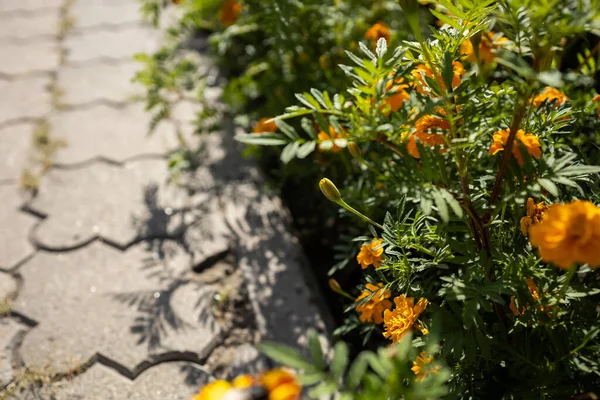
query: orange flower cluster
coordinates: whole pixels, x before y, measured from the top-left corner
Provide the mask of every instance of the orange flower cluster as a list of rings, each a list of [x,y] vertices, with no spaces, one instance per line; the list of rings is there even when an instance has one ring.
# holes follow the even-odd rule
[[[484,63],[491,63],[495,60],[496,54],[496,49],[504,45],[509,40],[501,35],[497,35],[493,32],[487,32],[481,36],[478,51],[480,60]],[[465,55],[465,57],[468,61],[473,63],[477,62],[477,57],[474,50],[474,47],[470,39],[466,39],[460,46],[460,52]]]
[[[444,136],[438,133],[430,133],[434,130],[450,130],[450,125],[447,120],[440,117],[430,115],[426,115],[416,120],[415,125],[416,131],[408,136],[407,143],[407,150],[412,157],[420,158],[420,152],[419,152],[416,140],[418,139],[421,144],[431,147],[438,146],[444,146],[446,143]],[[448,151],[448,149],[442,149],[439,151]]]
[[[531,296],[536,303],[539,303],[541,298],[540,294],[539,289],[535,283],[532,279],[527,279],[527,284],[529,292]],[[525,313],[528,308],[529,310],[529,305],[522,307],[521,312],[517,309],[515,301],[515,296],[511,296],[510,303],[509,307],[515,316],[519,316]],[[537,309],[543,312],[549,313],[551,307],[547,306],[543,306],[540,304],[538,304]]]
[[[600,103],[600,94],[598,94],[593,97],[595,98],[592,98],[592,102],[596,102]],[[598,117],[600,117],[600,105],[597,110]]]
[[[364,34],[365,39],[370,40],[375,48],[377,42],[380,38],[384,38],[389,45],[391,36],[390,29],[388,25],[380,21],[371,26]]]
[[[520,149],[518,145],[517,141],[523,144],[527,150],[528,153],[537,159],[541,156],[541,147],[539,139],[536,135],[527,133],[522,130],[518,130],[516,136],[516,140],[513,144],[512,152],[520,166],[524,164],[524,163]],[[504,129],[493,134],[493,142],[489,150],[489,155],[494,155],[501,151],[503,151],[508,139],[510,133],[510,129]]]
[[[231,383],[224,380],[216,380],[203,387],[201,391],[191,399],[194,400],[224,400],[227,398],[247,398],[241,395],[230,397],[230,393],[254,387],[261,387],[267,392],[268,400],[299,400],[302,388],[293,375],[286,371],[281,369],[275,369],[269,371],[258,377],[254,377],[250,375],[242,375],[237,377]]]
[[[275,122],[271,121],[267,122],[272,119],[267,117],[268,118],[261,118],[257,124],[255,126],[252,132],[258,134],[263,133],[271,133],[275,132],[278,128]]]
[[[545,211],[543,219],[538,223],[529,228],[529,235],[531,244],[538,248],[540,257],[546,262],[550,262],[561,268],[568,269],[577,264],[587,264],[591,267],[600,267],[600,252],[598,248],[600,241],[600,209],[590,202],[582,200],[577,200],[567,204],[554,204]]]
[[[383,245],[382,247],[383,239],[374,239],[371,243],[367,243],[363,244],[361,248],[359,253],[356,258],[358,263],[361,265],[362,269],[366,269],[369,265],[373,265],[375,268],[379,268],[383,260],[381,256],[383,253]]]
[[[385,330],[383,336],[391,340],[395,343],[400,341],[405,334],[411,330],[414,325],[419,330],[424,334],[429,333],[417,320],[420,315],[425,309],[428,303],[428,299],[422,298],[414,306],[414,298],[408,297],[403,294],[393,299],[396,306],[395,310],[385,310],[384,315],[384,326]]]
[[[529,227],[535,224],[540,222],[542,218],[544,213],[549,207],[543,201],[536,204],[532,198],[528,198],[527,203],[526,216],[522,217],[520,221],[521,230],[523,235],[528,236]]]
[[[421,382],[425,380],[428,376],[438,374],[441,368],[439,365],[432,367],[430,365],[434,360],[434,356],[427,356],[426,352],[422,351],[413,363],[413,367],[411,369],[416,376],[417,374],[416,381]]]
[[[321,130],[318,134],[318,139],[322,141],[332,141],[333,143],[331,148],[327,149],[319,143],[319,150],[324,151],[329,150],[333,152],[338,152],[344,149],[336,145],[334,141],[337,139],[342,139],[348,136],[347,132],[341,127],[342,131],[340,134],[333,126],[329,126],[329,134]]]
[[[232,25],[236,22],[240,15],[242,6],[240,1],[233,0],[225,0],[221,7],[220,12],[220,20],[223,25],[228,26]]]
[[[388,299],[391,295],[391,291],[383,289],[383,283],[378,283],[378,286],[368,283],[366,283],[366,289],[354,300],[357,304],[355,308],[360,315],[359,316],[360,321],[364,323],[373,322],[380,325],[383,321],[383,312],[392,307],[392,303]],[[372,295],[372,297],[367,301],[361,304],[361,300]]]
[[[537,108],[546,102],[549,104],[552,104],[551,108],[555,108],[564,103],[570,100],[564,93],[552,87],[546,86],[541,93],[535,96],[532,101],[533,107]]]
[[[390,113],[399,110],[404,102],[410,99],[410,94],[405,90],[410,86],[404,83],[404,78],[398,78],[394,80],[389,80],[386,84],[386,96],[381,105],[380,110],[385,116],[389,116]]]
[[[441,76],[438,73],[437,78],[431,69],[427,66],[423,64],[415,66],[417,67],[410,72],[414,78],[413,87],[420,93],[432,96],[434,93],[427,83],[426,78],[427,77],[431,79],[437,79],[440,89],[444,91],[446,90],[446,86]],[[453,61],[453,73],[452,88],[454,89],[461,85],[461,78],[465,73],[466,71],[463,65],[458,61]]]

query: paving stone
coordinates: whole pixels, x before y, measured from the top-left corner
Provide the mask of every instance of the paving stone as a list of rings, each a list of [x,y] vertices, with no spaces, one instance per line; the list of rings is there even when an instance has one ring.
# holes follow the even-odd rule
[[[158,155],[165,154],[177,145],[173,124],[161,124],[156,131],[149,136],[148,131],[151,115],[144,111],[144,105],[140,103],[134,103],[118,108],[105,105],[98,105],[91,108],[84,108],[57,113],[51,120],[52,131],[67,141],[68,146],[57,152],[55,160],[57,164],[71,164],[84,162],[100,157],[121,163],[132,157],[143,155]]]
[[[34,128],[33,124],[20,124],[9,126],[0,129],[0,180],[17,180],[20,176],[27,163],[29,150],[31,143],[31,138]]]
[[[152,52],[158,49],[159,38],[159,34],[155,31],[149,28],[139,27],[126,27],[118,29],[91,31],[75,35],[69,35],[64,42],[65,47],[68,51],[67,59],[68,63],[82,63],[105,58],[113,60],[126,59],[130,59],[135,53],[144,52]]]
[[[62,103],[69,106],[83,104],[99,100],[104,100],[121,103],[128,102],[134,97],[144,95],[146,90],[140,85],[131,83],[131,80],[137,71],[141,69],[141,64],[129,61],[115,64],[98,64],[78,67],[72,66],[66,66],[60,69],[58,73],[58,85],[63,92]]]
[[[26,15],[17,15],[9,16],[1,13],[2,7],[0,5],[0,40],[5,41],[17,39],[21,39],[38,38],[43,35],[46,39],[53,40],[57,32],[58,22],[58,12],[50,12],[42,14]]]
[[[37,218],[18,210],[24,201],[19,194],[16,187],[12,185],[6,186],[0,186],[0,197],[3,203],[0,209],[0,243],[0,267],[8,269],[13,267],[28,256],[33,253],[34,249],[30,243],[28,237],[30,231],[38,221]]]
[[[65,0],[3,0],[0,4],[0,15],[17,11],[22,12],[32,12],[39,13],[52,12],[58,10]]]
[[[31,73],[34,72],[50,72],[58,68],[59,62],[58,44],[53,40],[43,40],[41,41],[35,41],[25,44],[14,42],[6,42],[0,43],[0,53],[2,56],[2,63],[0,63],[0,73],[11,75]]]
[[[0,303],[11,301],[15,298],[17,294],[18,286],[16,279],[11,275],[7,273],[0,271]]]
[[[14,378],[13,359],[13,355],[16,341],[26,330],[25,326],[9,318],[0,318],[0,389],[7,385]]]
[[[171,241],[157,240],[138,244],[123,252],[97,241],[81,249],[66,253],[40,253],[20,268],[23,285],[13,308],[39,322],[26,336],[20,349],[25,365],[34,366],[47,365],[57,371],[65,371],[74,360],[85,362],[98,353],[127,369],[133,375],[144,369],[149,361],[156,362],[182,353],[195,354],[200,358],[210,351],[220,335],[220,331],[203,299],[210,298],[209,287],[184,279],[189,269],[189,259],[180,246]]]
[[[30,77],[11,80],[4,80],[0,79],[0,93],[3,93],[0,97],[0,126],[5,123],[25,118],[38,118],[47,114],[51,110],[50,93],[46,90],[50,82],[50,77]]]
[[[134,22],[142,23],[139,3],[131,2],[101,2],[79,1],[74,4],[70,11],[75,20],[74,29],[86,29],[101,26],[109,26]]]
[[[38,195],[29,206],[33,210],[47,216],[32,234],[34,240],[40,247],[59,250],[76,248],[99,236],[123,248],[135,241],[142,238],[163,237],[178,234],[182,228],[183,214],[183,193],[174,186],[167,184],[168,173],[165,159],[143,159],[121,166],[98,162],[77,169],[52,169],[42,180]]]

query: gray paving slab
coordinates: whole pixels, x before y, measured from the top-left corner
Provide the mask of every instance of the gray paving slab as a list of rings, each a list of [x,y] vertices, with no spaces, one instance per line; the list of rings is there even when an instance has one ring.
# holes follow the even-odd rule
[[[9,41],[19,39],[52,40],[57,33],[58,25],[58,11],[31,15],[16,14],[18,15],[2,14],[2,7],[0,4],[0,42]]]
[[[25,123],[23,124],[13,125],[0,128],[0,180],[18,180],[27,164],[29,151],[31,144],[31,139],[34,128],[34,124]]]
[[[12,381],[15,377],[13,365],[15,361],[13,356],[17,339],[28,329],[23,325],[10,318],[0,318],[0,394],[2,394],[2,388]]]
[[[43,13],[50,12],[54,12],[60,8],[64,0],[3,0],[0,4],[0,15],[16,12]]]
[[[0,303],[4,303],[13,301],[17,294],[18,288],[18,284],[15,278],[11,275],[5,272],[0,271]]]
[[[128,60],[113,64],[97,64],[82,66],[65,66],[58,71],[57,82],[63,93],[61,101],[66,106],[82,105],[88,103],[101,100],[119,103],[130,102],[132,98],[141,96],[145,94],[145,89],[140,85],[135,85],[130,82],[137,71],[141,69],[141,64]]]
[[[123,248],[138,239],[169,236],[180,234],[184,213],[184,193],[175,186],[167,184],[168,173],[165,159],[143,159],[121,166],[100,162],[92,163],[80,168],[70,169],[53,169],[42,180],[38,195],[29,206],[34,211],[47,216],[32,233],[32,238],[40,247],[56,250],[72,249],[88,243],[96,237],[100,237]]]
[[[79,250],[61,254],[39,253],[19,269],[24,282],[13,308],[39,322],[25,337],[20,351],[25,365],[36,367],[46,365],[57,371],[64,371],[75,362],[86,362],[98,353],[111,360],[134,375],[147,366],[148,360],[158,361],[179,354],[201,357],[212,348],[219,336],[219,328],[202,299],[210,298],[210,288],[184,278],[190,268],[189,257],[175,241],[155,241],[135,245],[123,253],[98,241]]]
[[[28,239],[28,235],[38,221],[38,219],[19,210],[20,206],[26,201],[19,193],[16,185],[5,185],[0,187],[0,197],[3,203],[0,209],[0,250],[0,267],[7,269],[12,268],[34,252],[34,248],[30,243]]]
[[[152,52],[158,49],[159,45],[159,33],[149,28],[141,27],[131,27],[127,26],[118,28],[86,31],[85,33],[69,35],[64,41],[64,45],[68,52],[67,63],[80,63],[99,62],[109,60],[115,60],[130,59],[135,53],[144,52]]]
[[[48,73],[56,70],[59,64],[59,50],[57,42],[51,38],[47,40],[32,41],[25,44],[17,42],[0,42],[0,54],[2,58],[2,63],[0,63],[0,73],[11,75],[16,75],[32,73]]]
[[[109,27],[115,25],[134,23],[142,23],[142,18],[139,9],[141,4],[133,2],[118,2],[114,1],[108,2],[78,1],[71,7],[70,12],[75,19],[74,30],[88,29],[98,27]]]
[[[68,145],[57,152],[55,160],[56,164],[76,164],[100,157],[117,162],[122,162],[136,156],[156,154],[154,155],[166,154],[171,149],[177,146],[177,142],[173,125],[165,123],[160,125],[154,133],[149,136],[148,132],[151,115],[145,112],[143,103],[132,103],[119,107],[110,106],[102,104],[55,113],[50,120],[53,132],[67,141]]]
[[[47,114],[51,108],[50,94],[47,89],[50,84],[50,77],[31,77],[22,78],[11,80],[6,80],[0,79],[0,93],[3,93],[0,97],[0,127],[4,124],[23,119],[30,118],[40,118]]]

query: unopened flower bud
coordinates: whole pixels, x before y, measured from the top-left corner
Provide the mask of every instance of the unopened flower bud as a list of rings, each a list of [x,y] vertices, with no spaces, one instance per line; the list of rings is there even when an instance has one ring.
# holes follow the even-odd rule
[[[326,178],[322,178],[319,184],[320,189],[325,196],[331,201],[337,203],[342,200],[340,192],[332,181]]]
[[[362,159],[362,152],[359,146],[354,142],[348,142],[347,147],[349,151],[351,154],[355,159],[360,160]]]
[[[332,278],[333,279],[329,279],[328,284],[329,282],[329,286],[332,291],[337,293],[341,293],[342,291],[340,284],[334,279]]]

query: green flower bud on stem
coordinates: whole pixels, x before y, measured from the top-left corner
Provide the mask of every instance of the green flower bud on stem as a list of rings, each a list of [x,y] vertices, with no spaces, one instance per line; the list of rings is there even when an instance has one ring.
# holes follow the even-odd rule
[[[339,204],[340,201],[342,201],[341,195],[339,191],[333,182],[327,178],[323,178],[319,183],[319,187],[323,194],[331,201]]]
[[[346,297],[352,300],[354,300],[354,298],[344,291],[336,280],[332,278],[328,281],[330,289],[334,292]]]
[[[348,142],[347,147],[349,151],[353,157],[354,158],[359,161],[362,160],[362,152],[359,146],[354,142]]]

